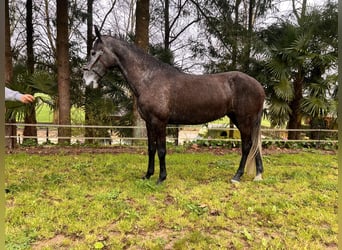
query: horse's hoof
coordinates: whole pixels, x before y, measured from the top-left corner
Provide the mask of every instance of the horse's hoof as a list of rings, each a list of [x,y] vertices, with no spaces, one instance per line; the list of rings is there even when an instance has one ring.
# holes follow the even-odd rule
[[[147,180],[150,179],[151,176],[150,175],[146,175],[142,177],[143,180]]]
[[[253,181],[262,181],[263,180],[262,175],[263,174],[259,174],[257,175],[256,175]]]
[[[240,181],[235,179],[231,179],[231,183],[235,184],[239,184],[240,182]]]
[[[166,179],[166,177],[161,177],[163,178],[159,178],[157,182],[158,185],[163,183]]]

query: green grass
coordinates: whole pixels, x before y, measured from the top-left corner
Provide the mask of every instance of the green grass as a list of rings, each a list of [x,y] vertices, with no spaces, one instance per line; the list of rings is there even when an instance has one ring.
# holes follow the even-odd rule
[[[52,123],[53,121],[53,110],[52,110],[46,105],[42,105],[42,106],[38,108],[36,112],[37,118],[37,123]],[[73,124],[83,124],[84,122],[84,110],[81,108],[72,107],[71,112],[71,120]]]
[[[251,182],[252,177],[245,176],[240,184],[234,185],[228,182],[235,172],[240,156],[234,153],[221,156],[205,153],[174,153],[167,156],[168,178],[164,184],[156,185],[159,168],[151,180],[145,181],[140,178],[146,171],[147,156],[138,154],[56,155],[51,156],[31,155],[22,153],[6,155],[6,233],[6,249],[259,249],[337,249],[337,155],[321,154],[317,151],[294,154],[274,154],[263,156],[266,171],[262,182]]]
[[[52,123],[53,121],[53,109],[51,109],[46,103],[42,103],[36,107],[36,114],[37,122],[40,123]],[[84,122],[84,111],[82,108],[78,108],[74,106],[72,106],[71,111],[71,120],[73,124],[83,124]],[[39,93],[34,96],[39,97],[47,101],[51,100],[49,96],[45,94],[41,93]]]
[[[47,105],[43,105],[36,110],[37,122],[40,123],[49,123],[53,121],[53,110],[51,110]]]

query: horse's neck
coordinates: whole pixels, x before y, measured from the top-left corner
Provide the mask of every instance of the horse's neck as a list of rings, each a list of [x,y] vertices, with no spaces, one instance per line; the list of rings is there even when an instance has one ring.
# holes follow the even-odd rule
[[[117,55],[119,62],[119,67],[121,70],[132,90],[136,96],[139,96],[143,88],[145,88],[146,81],[145,81],[148,76],[150,71],[144,62],[141,58],[137,53],[137,52],[131,49],[126,44],[119,43],[118,46],[115,46],[115,51],[112,52]]]

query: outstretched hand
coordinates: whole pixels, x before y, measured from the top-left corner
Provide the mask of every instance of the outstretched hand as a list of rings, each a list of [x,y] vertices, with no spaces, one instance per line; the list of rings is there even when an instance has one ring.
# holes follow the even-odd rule
[[[29,94],[23,94],[21,97],[20,101],[23,103],[27,104],[28,103],[32,103],[35,99],[35,97]]]

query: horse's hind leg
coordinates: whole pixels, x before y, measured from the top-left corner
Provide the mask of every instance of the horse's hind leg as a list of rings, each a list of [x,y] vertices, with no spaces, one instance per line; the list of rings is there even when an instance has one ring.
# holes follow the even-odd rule
[[[251,148],[252,142],[250,136],[245,136],[241,135],[242,147],[242,156],[240,162],[239,167],[236,173],[232,179],[231,178],[231,182],[235,183],[240,182],[240,180],[242,176],[244,173],[247,157]]]
[[[254,179],[254,181],[260,181],[262,180],[263,166],[262,160],[261,153],[258,151],[255,157],[256,165],[256,175]]]

